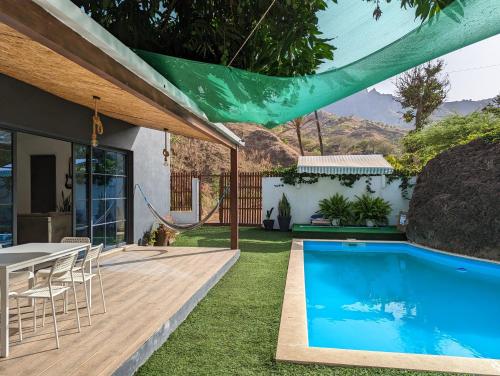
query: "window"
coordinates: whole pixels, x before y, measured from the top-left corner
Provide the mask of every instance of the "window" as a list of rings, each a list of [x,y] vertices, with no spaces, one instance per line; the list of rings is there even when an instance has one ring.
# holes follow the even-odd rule
[[[13,242],[13,177],[12,144],[12,134],[9,132],[0,130],[0,243],[3,247],[12,246]]]

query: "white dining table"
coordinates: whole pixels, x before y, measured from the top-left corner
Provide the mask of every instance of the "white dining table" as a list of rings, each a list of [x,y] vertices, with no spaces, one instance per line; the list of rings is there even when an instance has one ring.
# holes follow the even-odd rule
[[[0,249],[0,341],[0,357],[9,357],[9,273],[15,271],[27,268],[34,273],[35,266],[45,262],[54,260],[65,255],[89,249],[91,244],[85,243],[30,243],[26,244]]]

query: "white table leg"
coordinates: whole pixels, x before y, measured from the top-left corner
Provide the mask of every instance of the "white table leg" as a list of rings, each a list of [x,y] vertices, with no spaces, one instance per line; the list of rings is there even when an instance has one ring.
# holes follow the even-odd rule
[[[92,306],[92,279],[90,279],[89,282],[88,292],[89,296],[88,298],[89,300],[89,307],[87,308],[91,308]],[[90,260],[88,267],[88,272],[89,274],[92,273],[92,260]]]
[[[33,288],[35,283],[33,278],[30,278],[28,281],[28,285],[29,289]],[[34,274],[35,270],[35,266],[33,265],[28,267],[28,270]],[[34,303],[33,299],[29,299],[29,304],[32,308],[33,307]]]
[[[9,353],[9,306],[9,276],[7,271],[4,267],[0,271],[0,301],[1,299],[0,308],[0,320],[1,324],[0,333],[0,357],[8,357]]]

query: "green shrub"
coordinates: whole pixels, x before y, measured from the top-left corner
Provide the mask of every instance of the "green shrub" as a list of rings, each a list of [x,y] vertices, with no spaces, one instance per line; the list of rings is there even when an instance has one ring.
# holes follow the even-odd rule
[[[366,220],[370,220],[376,223],[376,224],[385,225],[388,223],[388,218],[387,218],[391,211],[391,207],[390,203],[379,197],[372,197],[367,194],[365,194],[360,197],[356,196],[356,200],[352,204],[352,211],[355,221],[360,224],[365,224]]]
[[[402,140],[403,154],[397,157],[391,155],[386,159],[392,164],[396,171],[409,176],[413,176],[419,173],[428,162],[439,154],[455,146],[465,144],[479,138],[484,138],[489,141],[494,142],[500,142],[500,115],[486,111],[472,113],[466,116],[454,115],[449,116],[437,122],[431,124],[419,131],[413,131],[407,134]]]
[[[324,218],[331,220],[337,218],[340,220],[340,224],[343,225],[348,224],[351,218],[351,204],[347,198],[337,192],[336,194],[328,198],[324,199],[319,202],[319,209],[318,213],[322,214]]]
[[[279,201],[278,208],[278,216],[283,217],[290,217],[291,215],[291,207],[289,202],[287,198],[283,192],[283,194],[281,200]]]

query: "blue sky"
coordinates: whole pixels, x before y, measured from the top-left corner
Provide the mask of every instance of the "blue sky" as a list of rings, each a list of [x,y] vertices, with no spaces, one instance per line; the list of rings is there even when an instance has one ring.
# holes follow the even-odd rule
[[[449,74],[449,78],[451,86],[447,101],[452,101],[466,99],[478,100],[493,97],[500,93],[500,34],[448,54],[441,57],[446,63],[445,71]],[[376,88],[378,92],[394,94],[394,84],[395,76],[368,89]]]

